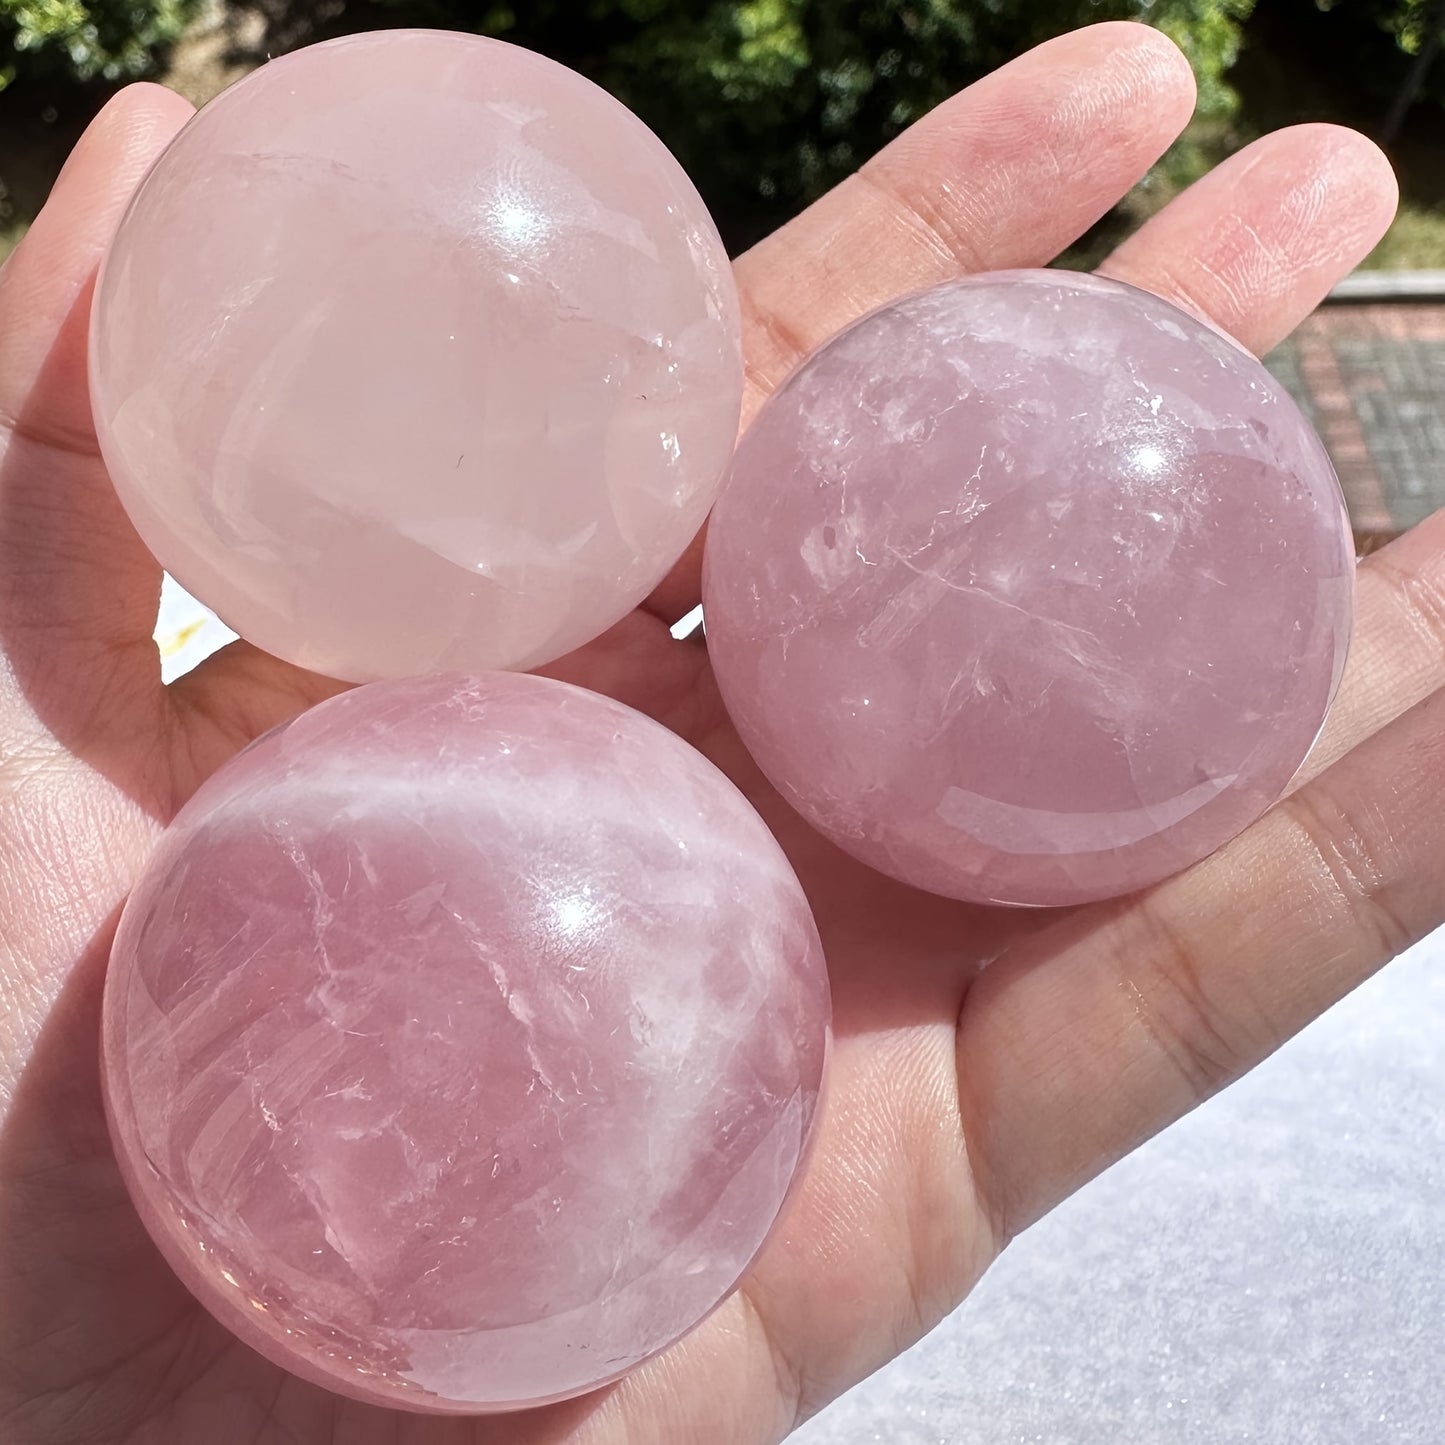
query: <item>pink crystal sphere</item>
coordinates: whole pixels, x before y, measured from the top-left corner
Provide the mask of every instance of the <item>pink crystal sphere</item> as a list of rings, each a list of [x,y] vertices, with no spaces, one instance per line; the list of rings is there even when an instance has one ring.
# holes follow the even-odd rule
[[[743,440],[709,528],[705,589],[706,633],[724,698],[748,748],[781,792],[819,829],[878,870],[949,897],[1016,904],[1069,904],[1136,890],[1206,856],[1277,800],[1314,740],[1341,674],[1351,623],[1354,557],[1340,490],[1323,447],[1290,398],[1257,361],[1202,323],[1152,295],[1103,279],[1050,271],[989,274],[948,284],[875,312],[816,353],[768,403]]]
[[[374,1403],[426,1411],[481,1411],[569,1396],[614,1378],[690,1329],[732,1289],[773,1224],[804,1153],[825,1067],[830,1003],[818,938],[805,898],[784,856],[748,802],[701,755],[654,723],[612,701],[554,681],[497,674],[374,684],[326,703],[254,744],[207,783],[171,825],[123,913],[105,990],[104,1073],[112,1134],[136,1206],[172,1267],[219,1319],[271,1360],[315,1382]]]
[[[100,280],[92,338],[93,406],[104,455],[122,501],[145,541],[177,579],[256,645],[327,674],[358,681],[442,670],[538,666],[597,635],[643,598],[692,539],[711,505],[735,438],[742,387],[737,299],[726,254],[700,197],[663,144],[630,112],[584,78],[534,53],[498,42],[442,32],[390,31],[329,42],[271,62],[199,112],[150,171],[121,225]]]

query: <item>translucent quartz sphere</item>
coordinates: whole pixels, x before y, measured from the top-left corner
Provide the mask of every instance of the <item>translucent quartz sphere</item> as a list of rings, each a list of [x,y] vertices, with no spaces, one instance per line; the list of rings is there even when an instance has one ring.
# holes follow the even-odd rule
[[[126,907],[115,942],[104,1004],[104,1076],[112,1134],[135,1204],[169,1263],[212,1312],[251,1346],[293,1372],[359,1399],[400,1408],[468,1413],[568,1396],[616,1377],[690,1328],[731,1290],[772,1226],[805,1150],[824,1069],[829,1011],[827,979],[810,910],[784,856],[750,805],[699,753],[636,712],[559,682],[500,674],[381,683],[332,700],[253,745],[203,787],[172,824]]]
[[[206,107],[177,137],[139,188],[105,264],[94,315],[91,361],[95,418],[105,458],[129,516],[166,569],[252,643],[326,674],[358,681],[443,670],[538,666],[598,634],[644,597],[692,539],[710,507],[737,433],[741,390],[738,305],[726,254],[696,190],[657,138],[630,112],[584,78],[534,53],[498,42],[442,32],[390,31],[329,42],[269,63]]]
[[[782,793],[825,834],[878,870],[950,897],[1017,904],[1067,904],[1133,891],[1196,861],[1236,834],[1280,796],[1315,738],[1341,673],[1351,624],[1354,557],[1340,490],[1321,444],[1290,398],[1258,362],[1197,320],[1149,294],[1103,279],[1052,271],[990,274],[948,284],[875,312],[813,355],[768,403],[743,440],[709,528],[705,589],[706,633],[724,698],[748,748]]]

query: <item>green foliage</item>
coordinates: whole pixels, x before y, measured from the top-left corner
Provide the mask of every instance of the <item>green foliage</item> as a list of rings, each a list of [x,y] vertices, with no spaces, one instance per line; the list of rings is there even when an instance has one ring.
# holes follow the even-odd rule
[[[1363,264],[1366,268],[1383,270],[1406,269],[1445,269],[1445,208],[1431,209],[1407,204],[1403,206],[1387,234]]]
[[[1234,77],[1253,119],[1272,125],[1303,117],[1347,123],[1375,134],[1403,97],[1409,102],[1411,129],[1418,135],[1424,169],[1424,146],[1439,146],[1445,100],[1445,62],[1438,43],[1445,32],[1445,0],[1270,0],[1258,6],[1248,34],[1249,46]],[[1389,136],[1392,146],[1410,136]]]
[[[1210,121],[1232,117],[1238,107],[1238,98],[1227,78],[1239,55],[1245,26],[1254,8],[1254,0],[1161,0],[1157,3],[1141,5],[1136,18],[1152,23],[1171,37],[1190,61],[1199,85],[1198,115]]]
[[[1227,117],[1235,100],[1224,77],[1235,56],[1249,0],[894,0],[754,0],[740,4],[720,3],[647,27],[609,59],[603,80],[641,111],[652,109],[655,126],[675,144],[689,169],[707,176],[717,209],[733,222],[736,243],[749,241],[835,183],[891,138],[949,95],[1035,44],[1082,24],[1106,18],[1139,19],[1158,25],[1183,44],[1200,77],[1202,108],[1210,116]]]
[[[1414,55],[1421,49],[1431,32],[1439,29],[1445,22],[1445,9],[1438,0],[1368,0],[1363,8],[1373,22],[1393,38],[1400,49],[1407,55]],[[1342,8],[1348,0],[1316,0],[1317,8],[1325,13]],[[1360,0],[1354,0],[1358,9]]]
[[[83,81],[95,79],[120,80],[152,72],[166,48],[176,42],[201,0],[0,0],[0,86],[9,84],[19,74],[55,74]]]
[[[703,0],[688,5],[671,0],[547,0],[478,6],[459,0],[353,0],[321,34],[366,26],[421,23],[476,30],[538,49],[584,72],[617,95],[662,135],[700,185],[732,246],[746,245],[832,185],[934,105],[1032,45],[1081,25],[1104,19],[1139,19],[1165,30],[1184,48],[1199,75],[1202,116],[1224,124],[1237,103],[1227,80],[1253,0]],[[282,44],[306,37],[284,32],[298,17],[298,0],[264,0],[282,27]],[[1200,170],[1203,159],[1181,152],[1175,169]]]

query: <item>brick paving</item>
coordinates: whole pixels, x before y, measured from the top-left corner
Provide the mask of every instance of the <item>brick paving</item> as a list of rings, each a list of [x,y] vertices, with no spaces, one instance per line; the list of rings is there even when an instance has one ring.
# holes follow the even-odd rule
[[[1338,470],[1361,551],[1372,549],[1445,505],[1445,299],[1362,302],[1342,300],[1324,305],[1265,361],[1294,395],[1320,432]]]

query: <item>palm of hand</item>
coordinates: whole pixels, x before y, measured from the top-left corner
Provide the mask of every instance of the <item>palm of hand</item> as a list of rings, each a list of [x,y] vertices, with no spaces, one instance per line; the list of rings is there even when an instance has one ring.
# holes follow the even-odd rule
[[[109,1153],[94,1062],[100,979],[115,913],[163,822],[206,775],[257,733],[335,688],[237,644],[166,690],[149,640],[160,573],[120,514],[94,447],[83,380],[84,330],[93,263],[141,169],[188,112],[178,99],[143,86],[126,93],[93,129],[0,284],[0,648],[0,1281],[0,1413],[11,1441],[410,1441],[571,1442],[771,1440],[931,1326],[966,1293],[1010,1237],[1092,1175],[1260,1058],[1445,912],[1445,879],[1429,876],[1445,837],[1438,797],[1440,704],[1426,700],[1445,677],[1445,531],[1429,524],[1365,566],[1352,668],[1312,771],[1342,760],[1214,859],[1137,899],[1050,916],[971,909],[915,893],[846,859],[789,813],[751,766],[719,706],[701,646],[673,643],[664,623],[696,600],[696,560],[686,560],[649,606],[552,670],[647,710],[707,752],[748,792],[789,851],[817,911],[834,980],[837,1045],[822,1134],[805,1184],[741,1291],[697,1332],[615,1388],[558,1407],[479,1422],[388,1415],[293,1380],[231,1340],[170,1276],[134,1218]],[[1176,51],[1140,27],[1102,26],[1044,47],[934,113],[867,170],[741,261],[754,407],[800,354],[872,304],[962,270],[1042,263],[1104,211],[1151,163],[1187,117],[1191,85]],[[1364,140],[1312,126],[1262,141],[1177,201],[1109,261],[1109,271],[1192,305],[1259,350],[1279,338],[1374,241],[1394,204],[1387,167]]]

